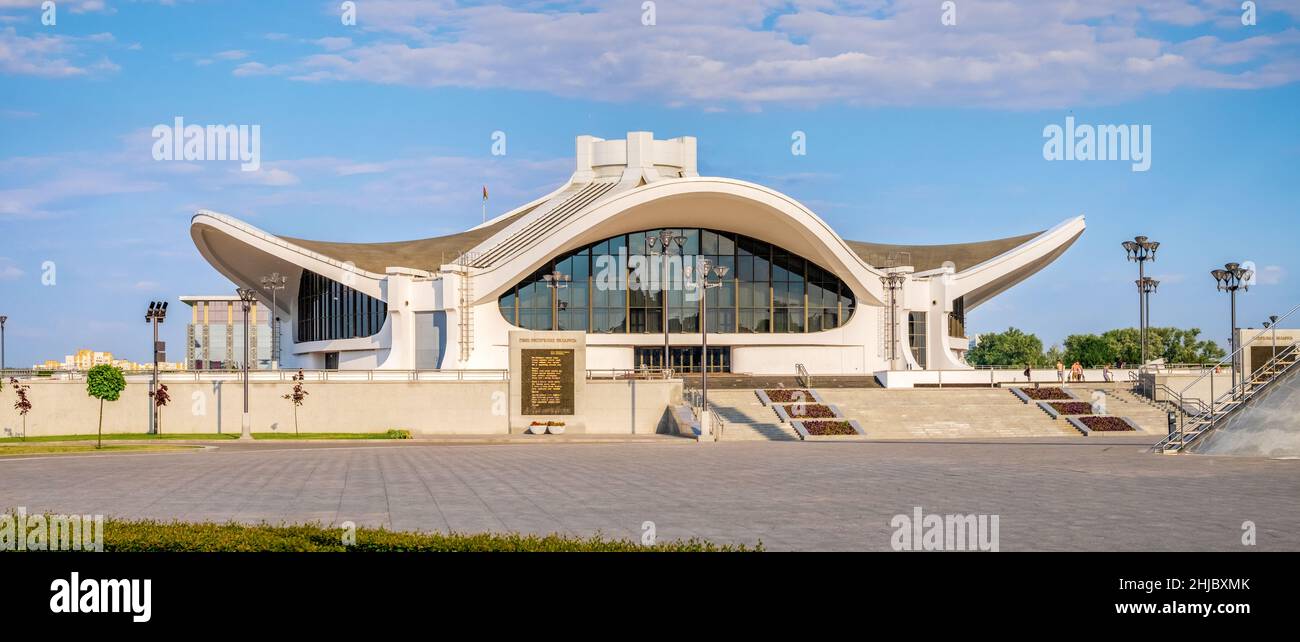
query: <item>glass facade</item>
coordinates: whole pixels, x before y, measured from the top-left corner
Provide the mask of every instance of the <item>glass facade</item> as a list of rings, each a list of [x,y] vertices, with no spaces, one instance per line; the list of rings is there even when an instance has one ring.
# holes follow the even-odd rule
[[[295,341],[299,343],[315,341],[357,338],[372,336],[382,328],[387,314],[386,303],[323,276],[304,270],[300,282],[298,297],[298,325]]]
[[[671,362],[668,367],[677,372],[700,373],[705,366],[702,358],[703,350],[698,346],[674,346],[668,351]],[[635,348],[634,364],[637,369],[663,369],[664,346],[645,346]],[[727,346],[716,347],[711,345],[708,349],[709,358],[707,366],[709,372],[731,372],[731,348]]]
[[[908,324],[909,334],[909,345],[915,361],[921,369],[927,369],[927,359],[925,343],[927,312],[909,312],[909,320]]]
[[[834,329],[848,322],[856,303],[849,287],[828,271],[810,261],[774,245],[745,236],[706,229],[692,228],[643,231],[609,238],[556,258],[499,297],[499,311],[512,325],[533,330],[583,330],[593,333],[663,334],[666,304],[669,333],[699,333],[702,302],[697,290],[682,288],[682,272],[701,258],[729,269],[721,286],[706,290],[709,332],[720,333],[803,333]],[[668,262],[668,288],[661,287],[664,263],[648,250],[647,238],[667,233],[684,237]],[[572,280],[553,292],[542,276],[558,271]]]
[[[242,370],[244,355],[244,316],[241,302],[224,299],[187,301],[192,308],[191,322],[187,328],[186,367],[191,370]],[[270,311],[258,301],[249,319],[252,341],[250,345],[250,369],[270,369],[272,365],[272,351]]]

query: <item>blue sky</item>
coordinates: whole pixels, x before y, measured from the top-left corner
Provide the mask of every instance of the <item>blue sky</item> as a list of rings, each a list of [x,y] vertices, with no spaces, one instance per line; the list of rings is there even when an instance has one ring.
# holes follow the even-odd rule
[[[957,2],[957,25],[942,25],[938,2],[656,2],[655,25],[644,25],[641,2],[464,3],[357,0],[357,25],[342,25],[337,2],[250,2],[71,0],[57,3],[56,24],[42,25],[40,0],[0,0],[0,314],[8,314],[7,363],[22,366],[89,347],[143,361],[148,351],[147,301],[233,289],[198,254],[188,236],[189,216],[200,207],[229,213],[275,233],[328,240],[383,241],[447,234],[478,223],[480,185],[491,188],[490,213],[501,213],[553,187],[571,171],[574,135],[618,137],[633,129],[699,137],[700,172],[761,182],[798,198],[850,240],[950,244],[1038,231],[1082,213],[1090,226],[1078,244],[1052,266],[971,314],[974,332],[1021,327],[1054,344],[1067,335],[1135,324],[1135,265],[1125,262],[1120,241],[1143,233],[1164,243],[1153,273],[1164,282],[1153,304],[1153,324],[1201,327],[1221,344],[1227,335],[1227,302],[1207,273],[1227,260],[1255,261],[1261,282],[1240,298],[1240,317],[1249,325],[1300,302],[1296,191],[1300,158],[1300,2],[1260,2],[1255,25],[1242,25],[1240,1]],[[153,161],[150,130],[179,116],[194,124],[256,124],[262,128],[262,169],[243,173],[234,162]],[[1133,173],[1128,162],[1047,162],[1042,129],[1071,115],[1080,123],[1151,125],[1151,170]],[[174,358],[181,358],[182,314],[165,325]],[[789,153],[794,131],[807,133],[807,156]],[[491,133],[507,134],[506,156],[490,155]],[[42,284],[48,261],[56,269],[54,285]]]

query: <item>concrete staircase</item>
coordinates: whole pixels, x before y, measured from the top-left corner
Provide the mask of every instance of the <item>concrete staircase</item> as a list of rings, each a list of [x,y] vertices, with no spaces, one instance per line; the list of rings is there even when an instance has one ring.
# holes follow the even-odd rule
[[[762,404],[751,389],[743,390],[734,390],[730,389],[716,390],[711,389],[709,395],[709,408],[723,420],[723,428],[720,441],[799,441],[800,437],[793,427],[782,423],[773,409]]]
[[[849,418],[857,419],[871,439],[997,438],[1040,437],[1080,437],[1080,433],[1063,420],[1053,420],[1035,405],[1024,404],[1007,389],[974,388],[866,389],[826,389],[818,385],[818,391],[827,403],[834,404]]]
[[[967,388],[889,390],[879,388],[824,388],[818,384],[816,389],[827,403],[837,405],[847,418],[859,420],[870,439],[1014,438],[1037,437],[1081,437],[1080,433],[1063,420],[1053,420],[1035,405],[1024,404],[1007,389]],[[790,425],[781,423],[773,408],[764,406],[751,390],[710,389],[710,406],[725,423],[720,441],[798,441],[799,435]],[[1156,426],[1153,414],[1135,413],[1134,420],[1139,423],[1145,420]]]

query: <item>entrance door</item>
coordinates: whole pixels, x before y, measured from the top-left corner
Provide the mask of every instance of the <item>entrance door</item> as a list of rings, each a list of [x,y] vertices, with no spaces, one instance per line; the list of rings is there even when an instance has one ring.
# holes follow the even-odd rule
[[[325,370],[339,370],[339,352],[331,352],[325,354]]]

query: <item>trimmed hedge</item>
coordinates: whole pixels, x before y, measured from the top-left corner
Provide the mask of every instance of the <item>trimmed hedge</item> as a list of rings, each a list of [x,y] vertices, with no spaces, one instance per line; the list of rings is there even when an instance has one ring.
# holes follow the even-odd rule
[[[647,546],[629,540],[607,539],[599,535],[587,538],[556,534],[542,536],[513,533],[450,534],[403,532],[358,527],[355,532],[355,545],[343,545],[344,529],[316,524],[278,526],[266,524],[259,525],[171,522],[106,519],[104,527],[104,550],[114,552],[499,552],[726,552],[761,551],[763,547],[719,546],[700,539],[679,540]]]

